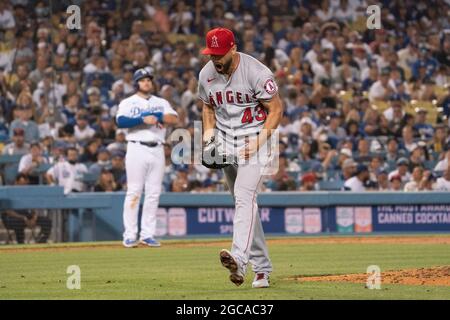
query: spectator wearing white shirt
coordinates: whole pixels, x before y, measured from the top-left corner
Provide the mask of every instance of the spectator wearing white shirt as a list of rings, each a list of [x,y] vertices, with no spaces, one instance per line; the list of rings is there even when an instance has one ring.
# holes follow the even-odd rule
[[[339,8],[336,10],[335,15],[336,19],[343,22],[353,22],[355,18],[355,13],[354,9],[350,6],[348,0],[341,0],[340,3]]]
[[[434,171],[445,171],[448,167],[449,162],[450,158],[450,149],[448,152],[447,150],[445,157],[443,159],[438,162],[434,169]]]
[[[86,141],[90,139],[94,136],[95,132],[96,131],[92,128],[91,128],[88,122],[88,117],[86,114],[80,113],[77,117],[76,124],[74,127],[74,132],[75,138],[78,142],[82,141]]]
[[[333,16],[333,10],[331,6],[330,7],[330,2],[327,0],[322,0],[320,5],[320,9],[319,10],[315,12],[317,17],[323,22],[330,20]]]
[[[191,30],[190,25],[193,20],[193,15],[185,5],[184,1],[179,1],[176,6],[176,12],[172,13],[169,18],[172,24],[172,33],[179,34],[184,34],[188,35],[191,34]]]
[[[39,143],[32,143],[30,146],[30,153],[27,154],[21,157],[21,159],[19,163],[18,172],[25,175],[29,178],[30,184],[39,184],[39,173],[34,171],[41,165],[48,163],[48,160],[44,157],[42,153],[42,149]]]
[[[419,191],[423,189],[422,183],[422,179],[424,175],[423,171],[424,171],[422,167],[418,166],[416,166],[413,171],[412,174],[412,180],[405,184],[404,191],[411,192],[415,192]]]
[[[411,153],[416,149],[418,145],[414,142],[414,135],[413,128],[410,126],[406,125],[402,130],[402,136],[403,140],[402,147],[407,151],[410,153]]]
[[[388,179],[391,180],[392,177],[399,175],[401,178],[402,183],[406,183],[410,181],[411,179],[411,175],[408,170],[409,170],[409,161],[407,158],[401,157],[403,158],[398,159],[396,165],[397,165],[397,169],[389,173]]]
[[[33,102],[37,105],[38,109],[42,107],[41,102],[41,96],[44,95],[47,97],[47,101],[53,106],[57,108],[62,108],[63,105],[62,100],[63,95],[66,94],[67,90],[66,85],[57,83],[55,82],[56,76],[53,72],[52,68],[47,68],[44,73],[43,79],[38,83],[37,88],[33,93]]]
[[[67,194],[71,192],[80,192],[85,191],[86,187],[82,179],[84,174],[88,172],[87,167],[83,164],[78,162],[78,150],[75,148],[68,148],[66,152],[66,160],[61,161],[57,163],[47,171],[46,177],[49,185],[53,185],[57,183],[60,186],[64,187],[64,193]]]
[[[383,112],[384,117],[390,122],[394,122],[397,123],[401,121],[405,114],[405,112],[403,109],[403,102],[400,96],[396,94],[394,94],[389,98],[390,102],[390,107]]]
[[[387,68],[383,68],[380,73],[379,80],[374,83],[370,88],[369,93],[369,97],[370,101],[382,100],[386,101],[389,97],[395,93],[395,86],[389,77],[390,75],[390,70]]]
[[[10,29],[14,28],[16,24],[15,21],[14,17],[11,11],[11,10],[8,9],[6,1],[0,1],[0,29]]]
[[[348,190],[355,192],[362,192],[366,191],[365,183],[369,178],[369,171],[367,166],[363,164],[359,164],[356,169],[355,176],[345,181],[344,186],[345,189]]]
[[[450,191],[450,167],[448,167],[444,173],[444,174],[442,177],[438,178],[435,186],[435,190],[442,191]]]

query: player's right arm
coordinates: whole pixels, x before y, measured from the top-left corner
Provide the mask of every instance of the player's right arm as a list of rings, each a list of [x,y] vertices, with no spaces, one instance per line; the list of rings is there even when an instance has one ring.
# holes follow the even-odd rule
[[[216,120],[214,107],[208,103],[208,96],[204,85],[205,77],[205,69],[202,69],[199,74],[198,89],[198,93],[199,99],[203,101],[202,113],[203,135],[203,141],[205,142],[210,140],[214,135],[214,129],[216,125]]]
[[[130,117],[128,113],[127,112],[127,101],[125,100],[119,104],[118,111],[116,117],[117,126],[120,128],[131,128],[144,124],[153,125],[157,124],[158,120],[156,116],[150,115],[134,117]]]
[[[203,141],[209,141],[212,136],[214,136],[214,130],[216,123],[215,113],[214,108],[210,105],[204,102],[203,103],[202,111],[203,133]]]

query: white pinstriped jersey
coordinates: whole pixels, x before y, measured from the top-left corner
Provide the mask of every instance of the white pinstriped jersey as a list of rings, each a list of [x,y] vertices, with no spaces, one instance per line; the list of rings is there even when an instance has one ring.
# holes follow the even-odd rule
[[[164,114],[172,114],[177,115],[176,111],[172,108],[167,100],[153,95],[148,99],[143,98],[136,93],[120,102],[116,118],[120,116],[132,117],[140,117],[143,112],[161,112]],[[142,125],[127,129],[126,138],[127,141],[142,141],[146,142],[150,141],[157,142],[165,142],[166,128],[164,127],[153,126],[145,124],[140,124]]]

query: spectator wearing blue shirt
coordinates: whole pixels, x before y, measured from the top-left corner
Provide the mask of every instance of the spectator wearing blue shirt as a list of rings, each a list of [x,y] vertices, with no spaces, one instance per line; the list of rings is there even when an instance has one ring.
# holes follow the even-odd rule
[[[416,109],[416,118],[415,123],[413,127],[416,136],[422,139],[428,139],[432,138],[434,134],[434,130],[433,126],[426,122],[427,119],[426,119],[428,112],[426,109],[420,107]]]
[[[412,66],[412,74],[413,78],[417,79],[421,79],[422,75],[420,72],[420,68],[424,68],[424,73],[425,71],[424,77],[428,78],[432,77],[436,70],[437,70],[438,64],[437,60],[430,56],[429,51],[426,47],[421,47],[420,50],[419,58]]]
[[[18,118],[11,123],[10,130],[10,138],[12,138],[14,129],[18,128],[22,128],[25,133],[25,141],[29,143],[39,141],[39,131],[38,126],[35,121],[31,120],[32,114],[32,109],[31,105],[19,105],[16,107]]]

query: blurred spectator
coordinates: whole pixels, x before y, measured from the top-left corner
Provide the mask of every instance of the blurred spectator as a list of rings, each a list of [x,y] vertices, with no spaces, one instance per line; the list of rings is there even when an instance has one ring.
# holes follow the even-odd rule
[[[126,148],[127,144],[125,137],[125,133],[123,129],[117,129],[115,132],[115,139],[113,143],[108,144],[107,149],[111,152],[115,151],[116,150],[124,152],[126,152]]]
[[[94,187],[94,191],[97,192],[112,192],[120,190],[120,186],[116,183],[113,175],[110,170],[103,169],[100,174],[97,182]]]
[[[189,182],[188,179],[188,170],[186,169],[179,169],[177,172],[176,177],[173,181],[171,187],[171,191],[174,192],[184,192],[188,191]]]
[[[390,70],[387,68],[383,68],[377,81],[370,87],[369,94],[369,98],[371,101],[382,100],[387,101],[389,97],[395,93],[395,87],[390,80]],[[388,116],[388,120],[390,120]]]
[[[123,189],[126,183],[126,175],[124,157],[125,157],[125,153],[119,150],[115,150],[117,151],[112,152],[111,159],[111,167],[110,171],[113,175],[115,181],[119,189]]]
[[[349,158],[344,161],[342,165],[342,172],[340,177],[342,181],[346,181],[353,177],[355,173],[357,165],[357,164],[353,159]]]
[[[96,163],[92,164],[89,168],[88,172],[96,176],[99,176],[102,171],[111,169],[111,165],[110,152],[104,147],[102,147],[98,150],[97,155],[97,159]]]
[[[403,189],[402,177],[400,175],[396,174],[394,175],[392,175],[389,179],[389,190],[392,191],[402,191]]]
[[[308,172],[310,173],[307,173],[302,176],[301,183],[300,191],[312,191],[316,190],[316,177],[314,173],[312,172]]]
[[[94,136],[95,132],[96,131],[92,128],[91,128],[88,121],[89,121],[89,117],[84,113],[79,113],[77,116],[76,120],[76,124],[74,127],[74,134],[75,138],[78,142],[82,142],[90,139]]]
[[[408,191],[410,192],[414,191],[416,192],[422,190],[423,169],[422,167],[418,166],[416,166],[413,170],[412,174],[412,178],[409,182],[405,184],[404,191]]]
[[[355,175],[351,178],[345,181],[344,186],[345,190],[347,190],[355,192],[364,192],[366,189],[365,185],[366,183],[369,179],[369,173],[368,168],[366,165],[360,164],[356,167]]]
[[[25,239],[25,228],[33,229],[38,226],[40,227],[40,232],[36,239],[36,243],[46,243],[49,237],[51,230],[52,226],[52,222],[49,218],[39,215],[36,210],[7,210],[1,214],[2,221],[6,228],[10,230],[14,230],[16,237],[17,243],[23,244]],[[28,185],[29,181],[26,175],[22,174],[18,174],[15,185],[20,186]]]
[[[38,170],[40,165],[48,163],[48,160],[43,156],[41,147],[39,143],[34,143],[30,145],[30,152],[22,157],[19,163],[18,172],[28,177],[29,181],[29,184],[39,184],[40,182],[39,178],[41,173]]]
[[[95,139],[88,141],[84,148],[79,160],[80,162],[84,163],[88,163],[89,165],[96,162],[97,161],[97,157],[99,146],[99,144]]]
[[[409,172],[409,162],[407,158],[402,157],[398,159],[396,163],[397,167],[397,169],[389,173],[388,177],[390,181],[393,176],[400,176],[402,183],[406,183],[410,181],[411,179],[411,175]]]
[[[30,146],[29,144],[25,142],[25,132],[23,128],[16,128],[11,130],[12,134],[12,142],[4,147],[2,151],[2,154],[7,155],[23,155],[27,153],[28,153]]]
[[[443,176],[437,179],[435,189],[439,191],[450,191],[450,165],[444,172]]]
[[[39,130],[37,124],[31,119],[32,115],[32,106],[28,104],[29,105],[17,105],[16,110],[17,118],[11,123],[10,130],[12,136],[14,129],[18,128],[22,128],[25,133],[25,141],[31,143],[29,142],[34,142],[39,141]]]
[[[67,194],[71,192],[80,192],[85,191],[86,186],[83,180],[83,175],[89,171],[84,164],[78,162],[78,152],[76,148],[68,148],[66,151],[66,159],[57,163],[47,171],[46,177],[48,185],[55,185],[56,183],[60,186],[64,187],[64,193]]]
[[[445,157],[438,162],[434,169],[434,171],[443,172],[441,171],[447,170],[448,167],[450,162],[450,150],[449,150],[445,153]]]
[[[9,10],[8,3],[7,1],[3,1],[1,2],[0,3],[0,29],[6,30],[8,29],[12,29],[14,28],[16,24],[14,16],[11,10]]]
[[[378,191],[387,191],[390,189],[389,186],[388,174],[387,170],[383,169],[379,169],[376,176],[376,183],[378,187]]]

